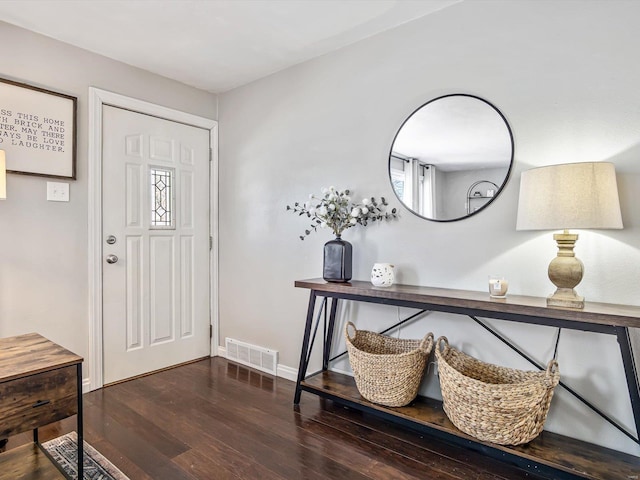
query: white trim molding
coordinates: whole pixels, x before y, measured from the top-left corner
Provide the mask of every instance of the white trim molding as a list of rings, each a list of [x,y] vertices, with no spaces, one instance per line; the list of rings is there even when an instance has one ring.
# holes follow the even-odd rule
[[[82,390],[83,394],[87,393],[91,391],[91,383],[90,379],[84,378],[82,384]]]
[[[295,382],[297,381],[298,369],[283,365],[278,363],[277,368],[277,377],[279,377]]]
[[[211,356],[217,355],[219,322],[218,321],[218,199],[218,125],[217,121],[93,87],[89,87],[89,125],[88,168],[88,223],[89,312],[89,380],[88,391],[103,387],[103,339],[102,335],[103,319],[102,290],[102,163],[103,105],[109,105],[209,130],[210,134],[211,162],[210,175],[210,235],[212,239],[212,247],[210,257],[210,313],[212,329],[211,348]]]

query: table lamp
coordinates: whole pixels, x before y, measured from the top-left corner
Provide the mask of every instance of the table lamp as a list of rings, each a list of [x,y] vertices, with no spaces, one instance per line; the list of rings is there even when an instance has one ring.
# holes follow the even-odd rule
[[[573,250],[579,235],[569,233],[568,229],[623,229],[614,164],[604,162],[590,162],[555,165],[531,169],[522,173],[517,218],[516,230],[563,230],[563,233],[553,234],[558,246],[558,256],[551,261],[548,270],[549,279],[557,288],[556,292],[547,298],[547,306],[578,308],[584,308],[584,298],[576,293],[574,289],[582,280],[584,269],[582,262],[576,258]]]
[[[4,150],[0,150],[0,199],[6,199],[6,167],[5,152]]]

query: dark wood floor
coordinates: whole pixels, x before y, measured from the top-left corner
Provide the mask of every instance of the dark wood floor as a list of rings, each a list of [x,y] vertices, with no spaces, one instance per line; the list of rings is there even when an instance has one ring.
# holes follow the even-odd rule
[[[455,447],[304,393],[299,408],[292,405],[294,386],[292,382],[260,373],[218,358],[212,358],[109,387],[84,395],[85,439],[133,480],[230,479],[417,479],[441,480],[537,479],[541,478],[459,447]],[[74,428],[74,421],[65,421],[41,430],[41,440],[47,440]],[[7,448],[11,449],[30,440],[28,435],[10,438]]]

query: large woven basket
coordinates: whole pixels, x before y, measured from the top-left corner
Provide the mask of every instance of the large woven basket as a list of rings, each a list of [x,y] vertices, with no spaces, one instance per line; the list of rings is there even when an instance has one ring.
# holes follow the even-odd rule
[[[482,362],[450,346],[446,337],[440,337],[436,342],[436,355],[445,413],[454,425],[462,431],[481,440],[504,445],[516,445],[526,443],[538,436],[543,429],[552,397],[560,376],[557,362],[553,359],[549,363],[546,371],[524,371],[502,367]]]
[[[348,322],[345,328],[345,338],[350,361],[358,390],[363,397],[371,402],[387,406],[396,407],[407,405],[415,399],[422,379],[427,358],[431,352],[434,342],[434,337],[432,333],[428,333],[422,340],[399,339],[364,330],[357,330],[353,322]],[[353,331],[353,335],[350,334],[350,327]]]

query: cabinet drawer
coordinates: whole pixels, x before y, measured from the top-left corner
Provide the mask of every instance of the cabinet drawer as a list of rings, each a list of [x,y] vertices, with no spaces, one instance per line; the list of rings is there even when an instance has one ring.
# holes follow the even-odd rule
[[[77,372],[76,365],[62,368],[0,383],[0,438],[5,438],[12,435],[34,429],[68,417],[77,413]]]

